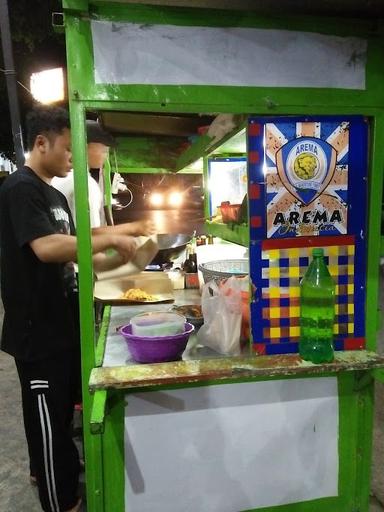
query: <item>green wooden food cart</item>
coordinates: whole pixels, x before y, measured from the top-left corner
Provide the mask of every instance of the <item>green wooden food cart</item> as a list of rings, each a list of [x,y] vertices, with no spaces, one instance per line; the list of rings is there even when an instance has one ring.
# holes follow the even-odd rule
[[[227,10],[173,6],[136,4],[103,0],[63,0],[68,62],[68,89],[72,127],[78,228],[85,456],[88,511],[95,512],[182,511],[219,512],[261,511],[342,512],[368,511],[372,439],[374,381],[383,379],[383,360],[376,352],[381,208],[384,160],[383,18],[353,18],[348,2],[339,2],[308,16],[306,2],[296,2],[293,13],[284,11],[284,2],[263,3],[264,9],[242,10],[242,1]],[[85,117],[95,112],[120,139],[115,161],[122,163],[121,148],[127,148],[135,164],[123,171],[177,172],[203,157],[204,165],[206,232],[249,249],[251,339],[238,357],[214,357],[195,347],[181,361],[153,364],[133,364],[115,327],[127,322],[138,307],[106,305],[100,331],[95,336],[93,279],[87,199]],[[297,354],[299,281],[308,265],[309,249],[314,246],[324,247],[337,287],[336,355],[334,363],[315,365],[300,360]],[[222,197],[211,193],[217,163],[235,158],[245,161],[249,213],[246,223],[219,223],[214,210]],[[166,122],[178,116],[195,121],[198,114],[210,124],[177,152],[170,133],[159,142],[148,136],[133,142],[126,128],[155,123],[155,116]],[[179,303],[199,302],[197,291],[176,290],[174,299]]]

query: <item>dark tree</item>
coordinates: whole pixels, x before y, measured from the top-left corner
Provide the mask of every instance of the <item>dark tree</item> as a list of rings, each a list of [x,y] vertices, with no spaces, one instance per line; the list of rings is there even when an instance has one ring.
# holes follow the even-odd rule
[[[65,66],[65,41],[64,34],[57,34],[54,30],[51,22],[52,12],[62,12],[60,0],[8,0],[14,59],[17,80],[29,89],[29,82],[31,73],[54,67]],[[3,71],[0,74],[0,153],[14,161],[14,155],[9,108],[5,77]],[[18,94],[22,125],[23,125],[26,111],[33,105],[33,99],[29,92],[18,84]],[[0,46],[0,67],[4,71],[4,64],[2,52]]]

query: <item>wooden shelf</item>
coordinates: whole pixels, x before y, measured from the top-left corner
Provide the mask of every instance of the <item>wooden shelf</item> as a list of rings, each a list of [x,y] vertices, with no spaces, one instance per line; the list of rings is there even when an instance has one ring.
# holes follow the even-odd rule
[[[232,131],[216,141],[214,137],[207,135],[202,135],[196,138],[193,144],[180,155],[176,161],[175,171],[179,171],[197,160],[201,157],[210,155],[218,157],[221,155],[234,154],[241,156],[246,155],[246,136],[244,124],[245,120],[242,115],[238,117],[236,128]]]
[[[226,357],[220,358],[182,361],[153,364],[137,364],[129,366],[96,368],[92,370],[89,385],[91,391],[102,389],[130,389],[179,384],[188,384],[200,382],[232,381],[257,378],[262,380],[274,377],[298,376],[332,374],[349,371],[371,370],[384,367],[384,357],[372,352],[364,351],[344,351],[335,353],[335,360],[331,363],[317,365],[301,360],[297,354],[292,354],[277,356],[262,356],[252,355],[240,357]]]

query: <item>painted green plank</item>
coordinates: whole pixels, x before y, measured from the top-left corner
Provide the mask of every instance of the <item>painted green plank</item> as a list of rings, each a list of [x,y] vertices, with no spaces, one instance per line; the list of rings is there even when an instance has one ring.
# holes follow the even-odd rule
[[[358,438],[358,417],[359,413],[358,404],[358,393],[355,389],[355,373],[345,373],[339,376],[338,383],[339,409],[339,495],[343,498],[344,506],[339,508],[342,510],[351,511],[355,510],[355,486],[359,484],[357,480],[357,459],[356,455]],[[335,510],[339,510],[338,506]]]
[[[107,337],[109,326],[111,311],[111,306],[106,305],[104,308],[103,317],[95,352],[95,366],[102,366],[103,362]]]
[[[202,156],[214,154],[215,155],[232,154],[230,153],[243,154],[246,152],[246,141],[245,130],[238,125],[233,131],[214,143],[213,142],[215,138],[213,136],[205,135],[199,136],[195,142],[186,150],[180,155],[176,162],[176,170],[180,170],[196,161]],[[241,116],[241,125],[245,124],[242,119],[244,116]]]
[[[63,9],[66,10],[76,11],[83,12],[87,12],[88,10],[88,4],[89,4],[88,0],[64,0],[62,1]]]
[[[105,419],[105,429],[103,437],[103,452],[99,454],[98,464],[102,464],[104,472],[104,507],[103,512],[128,512],[129,508],[125,509],[125,500],[124,496],[125,482],[124,439],[124,425],[125,403],[124,394],[119,393],[108,397],[108,413]]]
[[[101,448],[101,440],[99,436],[91,436],[89,429],[92,403],[92,399],[88,387],[88,383],[91,370],[95,365],[93,303],[93,278],[91,252],[91,245],[89,216],[82,213],[88,211],[88,201],[87,197],[88,179],[85,128],[85,113],[82,105],[78,102],[70,101],[70,112],[72,133],[76,133],[76,137],[72,137],[72,143],[73,163],[76,170],[74,174],[75,192],[75,199],[77,206],[76,215],[78,238],[79,290],[81,333],[83,417],[84,429],[84,447],[86,467],[87,495],[88,509],[94,512],[103,512],[103,487],[102,466],[99,459]],[[69,63],[73,61],[74,50],[70,42],[76,39],[71,36],[78,31],[78,25],[71,15],[66,21],[66,35],[68,52],[67,57]],[[73,90],[76,82],[76,66],[68,65],[68,76],[69,90]]]
[[[200,102],[192,104],[187,102],[182,102],[175,104],[169,103],[162,105],[157,101],[153,103],[145,101],[141,102],[133,101],[128,101],[126,94],[119,100],[114,101],[100,100],[95,97],[92,101],[84,99],[81,104],[87,109],[98,110],[134,110],[138,113],[151,111],[155,108],[162,114],[170,113],[174,114],[176,109],[179,114],[190,113],[197,113],[208,114],[212,109],[223,108],[227,111],[231,110],[232,113],[246,112],[250,115],[292,115],[296,116],[303,115],[308,115],[308,106],[302,104],[294,105],[279,105],[277,110],[272,110],[266,106],[260,106],[260,109],[254,109],[255,103],[244,103],[244,95],[240,94],[234,102],[230,104],[220,105],[211,103],[200,94]],[[374,117],[384,109],[377,106],[360,104],[354,105],[350,105],[341,101],[337,104],[333,105],[328,104],[324,96],[324,102],[320,104],[312,104],[310,110],[311,116],[320,115],[362,115]],[[305,101],[299,96],[298,101]]]
[[[217,26],[243,26],[262,26],[266,28],[276,28],[304,30],[341,35],[366,36],[369,40],[367,72],[367,90],[357,91],[337,89],[254,87],[172,86],[130,85],[124,86],[108,85],[94,85],[92,44],[89,23],[85,20],[78,20],[78,33],[72,33],[72,44],[78,53],[69,62],[77,69],[76,88],[73,92],[74,97],[86,100],[96,100],[105,101],[113,97],[118,101],[125,98],[131,102],[149,102],[159,105],[160,111],[171,104],[177,113],[177,105],[195,104],[195,113],[200,111],[197,107],[200,97],[217,107],[210,111],[225,112],[233,112],[229,106],[244,103],[246,108],[236,112],[275,113],[283,106],[307,105],[310,98],[311,110],[322,105],[328,105],[331,109],[346,105],[384,106],[384,91],[381,86],[377,70],[381,68],[381,57],[383,49],[383,42],[375,36],[380,32],[376,20],[368,22],[343,19],[343,24],[336,19],[306,18],[295,17],[289,20],[281,18],[272,18],[268,21],[254,14],[229,12],[218,13],[207,10],[165,8],[117,4],[108,6],[99,11],[97,17],[109,12],[114,14],[114,19],[123,19],[124,16],[140,23],[175,23],[179,19],[181,24],[190,25],[194,24]]]
[[[275,11],[272,16],[249,11],[236,11],[235,4],[233,10],[208,9],[184,7],[174,7],[163,5],[131,5],[120,2],[114,2],[99,0],[89,0],[90,10],[95,18],[101,18],[116,21],[130,21],[136,23],[152,22],[158,24],[166,24],[186,26],[209,26],[270,28],[297,30],[327,34],[337,33],[343,36],[360,36],[374,32],[377,28],[377,20],[358,20],[347,17],[348,7],[347,4],[342,24],[337,17],[313,16],[304,16],[297,13],[293,16],[280,15]]]
[[[65,16],[66,44],[67,54],[68,94],[68,99],[71,101],[81,100],[85,90],[89,88],[89,84],[94,84],[93,50],[91,32],[89,21],[83,18],[74,16],[66,11]],[[92,99],[96,99],[93,95]]]
[[[248,356],[199,360],[192,360],[153,364],[137,364],[126,366],[95,368],[92,372],[89,384],[90,390],[105,389],[126,389],[158,385],[166,385],[176,383],[188,384],[193,382],[228,381],[244,378],[260,377],[262,379],[278,376],[282,378],[292,375],[310,375],[314,376],[328,372],[336,374],[342,372],[368,370],[376,368],[384,368],[384,357],[372,352],[362,351],[343,351],[335,353],[335,362],[316,365],[308,361],[304,361],[296,354],[265,356]]]
[[[246,129],[244,128],[239,131],[239,132],[232,136],[230,136],[226,139],[225,137],[220,143],[217,148],[210,152],[210,155],[219,156],[231,156],[235,155],[240,156],[246,156],[247,152],[246,135]]]
[[[207,148],[211,145],[214,138],[210,136],[206,135],[201,135],[194,143],[194,144],[185,151],[177,158],[176,163],[176,170],[179,170],[193,163],[207,152]]]
[[[93,403],[91,411],[90,430],[92,434],[102,434],[104,431],[104,426],[106,410],[107,391],[103,390],[99,390],[94,393],[93,399]]]
[[[249,243],[249,230],[248,225],[227,224],[218,223],[209,221],[205,221],[205,226],[206,232],[215,236],[223,239],[243,246],[248,247]]]
[[[382,369],[374,369],[376,370],[372,370],[372,372],[371,372],[374,379],[381,383],[384,383],[384,370]]]
[[[120,101],[129,101],[135,103],[147,102],[157,106],[157,112],[165,112],[178,113],[183,112],[186,105],[190,105],[189,111],[196,113],[209,113],[213,110],[218,112],[270,114],[282,114],[281,108],[292,107],[292,114],[308,113],[315,114],[318,108],[328,107],[327,112],[336,114],[335,109],[344,114],[353,113],[346,108],[360,105],[360,113],[362,107],[382,107],[384,103],[383,92],[372,88],[365,91],[358,91],[338,89],[302,88],[248,87],[241,91],[241,87],[219,86],[199,86],[187,85],[183,86],[161,85],[97,85],[80,78],[75,92],[82,101],[103,101],[116,95]],[[303,107],[308,100],[310,98],[311,108]],[[207,109],[207,100],[212,110]],[[205,108],[201,109],[200,105],[205,104]]]
[[[371,139],[371,154],[372,156],[369,177],[368,226],[367,272],[367,292],[366,303],[370,305],[366,310],[366,317],[365,321],[366,329],[367,348],[375,351],[377,343],[377,332],[378,328],[377,319],[377,312],[379,307],[378,300],[378,287],[381,232],[381,217],[383,185],[384,159],[384,147],[382,142],[384,139],[384,111],[381,115],[377,115],[371,123],[372,132]]]
[[[369,385],[359,391],[358,400],[358,437],[356,449],[357,472],[355,489],[356,495],[356,510],[363,512],[369,512],[369,502],[372,458],[373,428],[374,394],[374,385]]]

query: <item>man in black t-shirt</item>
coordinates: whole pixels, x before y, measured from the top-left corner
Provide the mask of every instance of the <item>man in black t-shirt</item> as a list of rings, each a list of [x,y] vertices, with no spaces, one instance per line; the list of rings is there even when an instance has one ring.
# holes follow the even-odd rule
[[[1,289],[5,312],[1,344],[2,350],[14,356],[21,384],[24,421],[31,463],[36,477],[42,509],[47,512],[78,511],[81,506],[77,493],[79,466],[79,457],[71,436],[70,428],[80,373],[78,306],[76,277],[73,263],[76,259],[77,243],[72,217],[65,197],[49,184],[54,176],[65,177],[71,168],[70,132],[68,114],[64,109],[49,107],[38,107],[27,117],[28,145],[30,154],[25,167],[8,176],[0,191],[0,237],[2,241],[1,264]],[[135,242],[131,237],[101,234],[92,238],[95,269],[106,270],[130,261],[135,251]],[[110,258],[103,254],[107,248],[115,248],[116,254]]]

